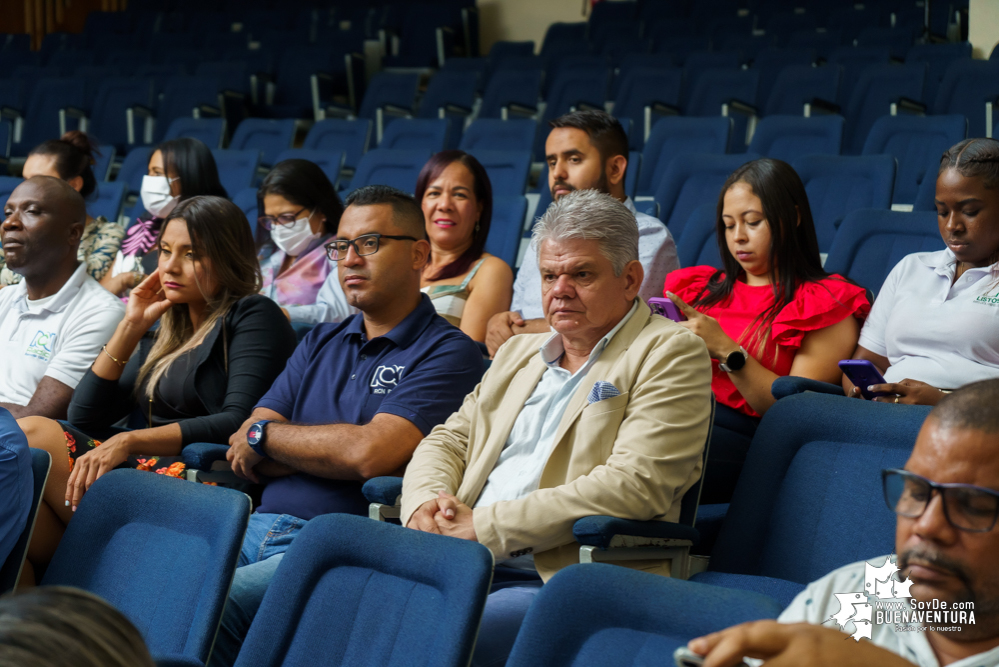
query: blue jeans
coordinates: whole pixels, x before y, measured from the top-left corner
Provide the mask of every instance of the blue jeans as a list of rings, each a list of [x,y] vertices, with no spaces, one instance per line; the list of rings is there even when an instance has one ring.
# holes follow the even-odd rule
[[[500,566],[495,567],[492,587],[486,601],[479,633],[471,663],[472,667],[500,667],[506,663],[525,616],[536,595],[541,589],[543,582],[535,572]]]
[[[210,667],[231,667],[235,662],[247,632],[259,607],[273,575],[294,538],[307,522],[299,518],[283,514],[255,514],[250,517],[233,582],[225,608],[220,628],[209,663]]]

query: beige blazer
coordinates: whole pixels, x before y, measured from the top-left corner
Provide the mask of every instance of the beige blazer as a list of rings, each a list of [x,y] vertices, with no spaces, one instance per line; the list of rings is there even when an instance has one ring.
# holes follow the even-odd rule
[[[709,425],[711,368],[707,348],[700,338],[673,322],[654,314],[643,301],[629,321],[614,336],[574,393],[556,432],[555,444],[542,473],[539,489],[520,499],[474,509],[474,527],[479,541],[491,550],[497,561],[533,552],[537,570],[545,581],[564,566],[578,562],[578,546],[572,535],[573,522],[588,515],[606,515],[637,520],[678,520],[682,495],[701,476],[701,458]],[[443,489],[473,508],[510,435],[514,422],[547,368],[538,351],[550,334],[517,335],[503,345],[481,383],[465,400],[461,408],[420,443],[404,475],[401,522],[406,525],[414,511]],[[589,405],[586,398],[597,380],[610,381],[622,394]],[[668,574],[668,563],[643,561],[630,565]]]

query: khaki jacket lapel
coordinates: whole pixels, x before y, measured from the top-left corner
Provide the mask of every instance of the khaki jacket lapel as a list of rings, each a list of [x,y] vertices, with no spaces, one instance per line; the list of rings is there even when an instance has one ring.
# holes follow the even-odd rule
[[[556,431],[552,453],[558,450],[565,435],[579,417],[583,409],[588,405],[587,400],[590,391],[597,380],[606,379],[615,365],[645,326],[651,313],[649,307],[641,301],[631,318],[613,338],[583,379],[569,403]]]

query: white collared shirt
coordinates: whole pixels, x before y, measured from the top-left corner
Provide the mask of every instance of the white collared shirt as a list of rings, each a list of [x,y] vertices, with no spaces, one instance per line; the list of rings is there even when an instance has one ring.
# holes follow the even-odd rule
[[[552,450],[559,425],[571,399],[593,365],[616,334],[634,314],[638,306],[637,300],[628,313],[595,345],[585,364],[574,373],[560,367],[560,361],[565,353],[561,335],[555,332],[538,351],[547,367],[534,391],[519,413],[506,443],[474,506],[484,507],[500,501],[516,500],[525,497],[539,488],[541,476]],[[533,557],[528,555],[507,561],[503,564],[533,568]]]
[[[635,216],[639,232],[639,259],[645,273],[639,296],[645,301],[653,297],[662,297],[666,275],[673,270],[680,268],[674,240],[665,225],[656,218],[637,211],[631,199],[627,198],[623,203]],[[541,279],[538,261],[538,251],[532,242],[526,250],[515,280],[511,310],[519,312],[524,319],[538,319],[544,317],[542,301]]]
[[[828,619],[841,611],[841,604],[834,594],[865,593],[865,560],[839,568],[807,586],[778,617],[778,621],[784,623],[797,623],[802,622],[836,628],[836,624]],[[915,628],[897,631],[892,623],[878,623],[878,617],[872,614],[871,633],[871,642],[900,656],[920,667],[939,667],[939,663],[926,637],[926,632]],[[986,652],[951,663],[949,667],[999,667],[999,646]],[[882,556],[868,561],[873,565],[882,565],[887,557]],[[847,621],[846,631],[852,633],[857,630],[852,621]],[[880,603],[866,598],[862,601],[874,607],[881,607]],[[855,641],[844,635],[844,641]],[[947,626],[954,625],[946,621]]]
[[[909,255],[899,262],[886,279],[860,335],[859,345],[888,359],[891,365],[885,374],[887,382],[898,382],[907,378],[925,382],[938,388],[953,389],[971,382],[999,377],[999,273],[993,273],[999,265],[981,268],[970,268],[952,285],[957,260],[950,249]]]
[[[36,301],[28,301],[26,281],[0,289],[0,359],[0,401],[27,406],[43,376],[48,376],[74,389],[104,345],[108,342],[124,314],[125,308],[121,302],[86,273],[86,265],[81,263],[56,294]]]

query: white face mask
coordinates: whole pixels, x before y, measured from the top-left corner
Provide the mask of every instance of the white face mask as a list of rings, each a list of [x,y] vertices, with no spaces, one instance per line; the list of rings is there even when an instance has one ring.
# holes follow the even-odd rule
[[[179,198],[171,195],[171,183],[178,178],[170,179],[164,176],[153,176],[147,175],[143,177],[140,194],[143,205],[148,212],[157,217],[164,218],[169,215],[176,206]]]
[[[273,242],[288,255],[295,257],[299,256],[315,239],[319,238],[320,234],[313,233],[309,221],[312,216],[311,212],[307,217],[299,218],[291,225],[274,225],[270,232]]]

